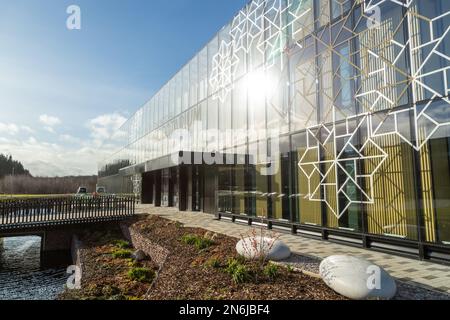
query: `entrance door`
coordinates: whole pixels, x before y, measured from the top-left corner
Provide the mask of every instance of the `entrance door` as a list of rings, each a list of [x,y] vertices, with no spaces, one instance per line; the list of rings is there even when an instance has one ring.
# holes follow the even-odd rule
[[[154,183],[153,174],[149,172],[142,174],[142,180],[141,199],[143,204],[153,204],[153,192],[154,194],[153,187]]]

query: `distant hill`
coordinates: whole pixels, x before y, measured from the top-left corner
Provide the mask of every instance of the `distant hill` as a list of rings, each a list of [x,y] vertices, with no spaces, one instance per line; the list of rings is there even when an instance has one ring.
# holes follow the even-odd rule
[[[31,176],[29,171],[25,169],[23,165],[18,161],[13,159],[11,155],[6,155],[0,154],[0,178],[2,178],[9,175]]]
[[[37,194],[41,195],[52,194],[67,194],[76,192],[78,187],[82,186],[87,188],[89,192],[94,192],[97,181],[97,176],[77,176],[55,177],[33,177],[27,169],[20,162],[13,159],[11,155],[6,155],[0,154],[0,194]]]

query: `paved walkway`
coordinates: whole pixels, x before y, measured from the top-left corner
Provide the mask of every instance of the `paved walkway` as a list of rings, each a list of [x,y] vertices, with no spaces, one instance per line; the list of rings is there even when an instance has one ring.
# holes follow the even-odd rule
[[[429,289],[436,290],[450,294],[450,267],[429,262],[410,259],[388,254],[343,245],[329,242],[316,240],[294,235],[283,233],[280,238],[289,246],[293,252],[303,255],[315,257],[322,259],[332,255],[341,254],[349,254],[366,259],[382,267],[386,270],[393,276],[402,281]],[[243,224],[219,221],[212,215],[198,212],[181,212],[173,208],[156,208],[150,205],[137,205],[137,213],[155,214],[169,219],[178,221],[189,227],[199,227],[214,232],[238,238],[242,235],[248,233],[251,227]]]

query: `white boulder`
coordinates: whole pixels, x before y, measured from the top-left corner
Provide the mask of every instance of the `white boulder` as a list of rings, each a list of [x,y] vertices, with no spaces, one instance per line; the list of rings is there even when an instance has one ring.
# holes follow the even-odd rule
[[[242,256],[248,260],[256,260],[265,257],[269,260],[278,261],[286,259],[291,256],[291,252],[288,246],[283,243],[282,241],[271,238],[257,236],[259,237],[251,237],[240,240],[236,246],[237,253]]]
[[[341,255],[342,256],[332,256],[324,260],[320,266],[320,274],[324,282],[331,288],[338,293],[348,298],[355,300],[382,299],[385,300],[391,299],[395,296],[397,289],[395,280],[382,268],[368,261],[354,257]]]

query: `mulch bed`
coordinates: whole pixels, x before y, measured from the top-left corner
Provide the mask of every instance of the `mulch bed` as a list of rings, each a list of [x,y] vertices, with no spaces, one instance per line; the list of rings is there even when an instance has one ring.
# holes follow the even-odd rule
[[[147,298],[153,300],[211,300],[215,299],[226,300],[278,300],[283,299],[288,300],[292,299],[303,300],[340,300],[345,299],[329,288],[319,279],[299,273],[291,272],[287,268],[280,267],[278,276],[273,280],[259,275],[257,282],[254,278],[247,283],[239,284],[234,283],[230,275],[224,271],[228,259],[237,257],[235,249],[236,239],[223,235],[218,235],[214,240],[215,245],[203,250],[199,250],[193,246],[184,244],[181,240],[184,235],[193,234],[203,237],[208,231],[196,228],[184,228],[181,224],[158,217],[152,216],[136,222],[134,226],[138,228],[141,233],[153,241],[169,250],[170,254],[158,279]],[[220,268],[215,268],[207,265],[212,258],[220,260]]]
[[[143,283],[131,280],[127,274],[130,269],[129,261],[112,257],[112,253],[116,248],[114,241],[124,239],[120,230],[117,226],[106,231],[87,231],[79,237],[84,246],[82,253],[85,262],[81,290],[67,290],[58,298],[64,300],[109,299],[126,300],[144,299],[153,300],[305,300],[341,300],[345,299],[329,288],[319,279],[281,267],[278,270],[278,276],[272,279],[259,272],[257,278],[253,276],[245,283],[236,284],[225,270],[229,258],[238,258],[235,250],[236,239],[220,234],[215,235],[214,244],[206,249],[200,250],[192,245],[185,244],[181,239],[186,235],[197,235],[204,238],[206,230],[195,228],[186,228],[179,223],[154,216],[133,220],[130,223],[153,242],[171,251],[153,286],[148,283]],[[144,261],[140,265],[157,271],[160,267],[150,261]],[[255,269],[255,263],[245,262],[246,267]],[[210,266],[211,259],[218,261],[220,265]]]
[[[82,276],[82,290],[67,290],[59,296],[59,300],[135,300],[142,299],[147,292],[149,287],[149,283],[143,283],[131,280],[127,274],[130,269],[129,260],[120,258],[114,258],[111,253],[118,249],[116,241],[120,240],[125,241],[120,229],[117,225],[110,227],[109,231],[91,230],[86,231],[79,237],[83,245],[81,254],[85,263]],[[139,263],[139,267],[145,267],[156,271],[158,267],[150,261],[144,261]],[[134,249],[130,248],[131,252]]]
[[[294,272],[286,267],[279,266],[277,278],[271,279],[261,274],[242,284],[236,284],[226,271],[227,261],[231,258],[238,259],[235,248],[237,239],[219,234],[215,235],[214,243],[211,247],[201,250],[192,245],[185,244],[181,239],[186,235],[196,235],[203,237],[212,233],[200,228],[185,228],[182,224],[155,216],[147,216],[129,222],[151,241],[167,249],[170,253],[154,285],[131,280],[127,273],[131,268],[129,259],[113,258],[112,254],[117,248],[117,240],[126,240],[117,224],[113,224],[102,230],[90,229],[78,236],[84,245],[81,252],[84,263],[82,285],[82,290],[67,290],[58,297],[62,300],[135,300],[139,299],[160,300],[304,300],[344,300],[345,298],[339,295],[325,285],[322,280],[299,272]],[[404,283],[399,282],[399,292],[395,298],[399,300],[436,299],[448,299],[448,295],[428,290]],[[285,266],[290,266],[317,274],[320,260],[294,255],[290,259],[284,262]],[[147,259],[136,266],[158,271],[160,266]],[[255,264],[246,262],[246,267],[255,269]],[[211,266],[211,260],[219,261],[219,266]]]

